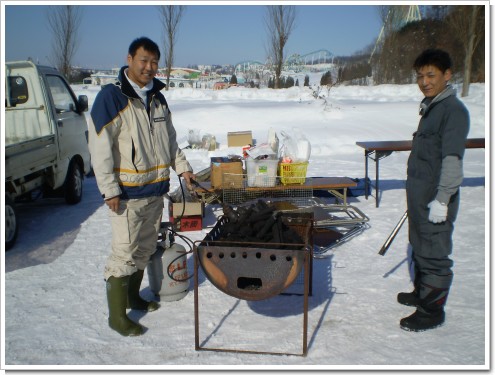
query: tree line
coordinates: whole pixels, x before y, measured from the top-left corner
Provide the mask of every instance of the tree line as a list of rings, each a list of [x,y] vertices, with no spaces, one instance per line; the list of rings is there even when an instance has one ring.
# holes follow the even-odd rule
[[[367,78],[372,77],[373,84],[406,84],[415,82],[415,76],[412,67],[415,58],[424,50],[428,48],[438,48],[443,49],[451,55],[453,62],[454,81],[463,83],[462,96],[467,96],[470,82],[485,82],[485,7],[478,5],[457,5],[455,6],[430,6],[429,11],[423,19],[405,24],[399,27],[392,27],[385,31],[383,39],[376,53],[372,55],[370,47],[367,53],[362,53],[350,58],[337,59],[338,71],[338,81],[356,84],[366,84]],[[393,12],[399,7],[390,6],[388,11]]]
[[[332,73],[328,72],[322,78],[321,85],[329,86],[339,84],[405,84],[415,82],[412,64],[416,56],[426,48],[440,48],[448,51],[453,60],[454,81],[463,82],[462,96],[467,96],[470,82],[485,82],[485,5],[436,5],[424,6],[426,11],[421,20],[407,23],[401,22],[404,11],[408,6],[392,5],[378,7],[384,25],[378,41],[352,56],[335,58],[334,62],[336,67]],[[268,39],[266,47],[269,62],[268,67],[273,73],[268,86],[276,89],[294,86],[297,83],[284,76],[282,70],[286,58],[285,51],[286,45],[295,27],[295,21],[297,16],[296,7],[287,5],[266,5],[265,22]],[[70,79],[71,73],[71,63],[78,44],[78,30],[83,12],[79,6],[64,5],[66,6],[50,6],[48,16],[48,23],[53,35],[53,64]],[[185,12],[185,5],[165,5],[157,7],[163,29],[165,62],[168,80],[173,62],[179,24]]]

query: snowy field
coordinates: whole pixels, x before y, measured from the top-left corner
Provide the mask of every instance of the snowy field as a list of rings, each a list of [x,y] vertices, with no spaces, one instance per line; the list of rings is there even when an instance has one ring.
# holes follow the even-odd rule
[[[415,311],[396,302],[397,292],[412,290],[408,266],[407,226],[403,227],[385,257],[378,255],[379,249],[406,209],[405,188],[407,152],[396,152],[381,161],[380,180],[383,191],[379,208],[375,207],[375,198],[350,198],[349,202],[369,216],[370,227],[352,240],[329,251],[323,259],[314,259],[313,295],[309,299],[308,356],[243,354],[194,350],[194,296],[192,279],[187,297],[175,302],[163,302],[160,310],[146,314],[135,312],[129,313],[149,330],[141,337],[124,338],[109,328],[103,269],[110,247],[111,233],[107,207],[102,202],[93,176],[85,179],[83,201],[75,206],[67,206],[57,199],[39,200],[19,208],[21,224],[18,243],[3,259],[2,364],[3,369],[196,370],[213,369],[250,370],[261,369],[292,370],[341,369],[476,370],[489,369],[489,208],[489,190],[485,188],[489,170],[489,149],[467,149],[464,162],[465,177],[461,190],[461,207],[454,234],[454,281],[446,308],[446,325],[420,334],[399,329],[399,320]],[[422,95],[415,85],[384,85],[372,87],[335,87],[326,100],[313,98],[312,89],[299,87],[283,90],[233,88],[219,91],[182,89],[165,92],[179,138],[184,140],[191,129],[214,135],[220,147],[217,151],[184,150],[196,172],[208,167],[210,157],[239,152],[238,148],[227,148],[227,131],[251,130],[258,144],[266,141],[270,126],[278,132],[300,128],[311,143],[312,151],[307,176],[337,176],[364,177],[364,152],[355,143],[359,141],[411,139],[419,121],[418,108]],[[235,299],[217,290],[199,271],[200,341],[202,346],[261,351],[300,353],[302,341],[302,296],[279,296],[256,302]],[[469,97],[463,99],[471,114],[470,138],[490,137],[484,84],[472,84]],[[75,86],[76,93],[89,95],[90,107],[100,87],[95,86]],[[218,207],[208,206],[205,224],[213,226]],[[209,228],[200,231],[183,233],[193,241],[204,238]],[[141,294],[151,299],[146,271]],[[179,185],[175,174],[171,181],[173,190]],[[189,273],[194,271],[190,254],[188,259]],[[369,169],[374,179],[373,162]]]

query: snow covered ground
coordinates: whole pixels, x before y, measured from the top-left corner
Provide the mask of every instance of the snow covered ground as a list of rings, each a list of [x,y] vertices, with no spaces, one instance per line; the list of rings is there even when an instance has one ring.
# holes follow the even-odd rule
[[[376,209],[374,199],[350,198],[350,202],[370,218],[368,229],[350,241],[328,252],[326,258],[314,260],[313,294],[309,299],[308,356],[242,354],[194,350],[194,298],[192,279],[187,297],[175,302],[164,302],[158,311],[146,314],[131,312],[132,317],[149,329],[142,337],[125,338],[108,328],[103,267],[110,248],[110,225],[93,176],[84,180],[84,199],[77,206],[67,206],[57,199],[40,200],[20,207],[21,227],[17,246],[4,255],[2,279],[2,369],[120,369],[131,370],[278,369],[308,370],[321,369],[412,369],[468,370],[489,368],[489,229],[488,190],[484,187],[489,170],[488,150],[467,150],[464,163],[465,173],[461,196],[461,209],[454,234],[454,281],[446,308],[446,325],[420,334],[399,329],[399,320],[415,311],[396,302],[396,293],[412,290],[407,261],[408,246],[406,225],[400,232],[385,257],[376,254],[406,208],[405,187],[407,152],[394,153],[381,161],[381,185],[383,192],[380,207]],[[258,143],[265,142],[270,126],[278,132],[301,128],[313,147],[307,175],[364,177],[364,152],[355,141],[410,139],[419,122],[418,105],[423,96],[415,85],[383,85],[372,87],[333,87],[327,100],[313,98],[312,89],[299,87],[283,90],[233,88],[221,91],[181,89],[165,92],[179,137],[184,139],[192,128],[214,135],[220,147],[217,151],[186,150],[187,157],[197,172],[209,166],[209,157],[239,152],[237,148],[227,149],[227,131],[251,130]],[[302,349],[302,296],[279,296],[256,302],[234,299],[213,287],[200,270],[199,279],[200,318],[200,345],[207,347],[300,353]],[[484,84],[473,84],[468,97],[463,99],[471,114],[470,137],[490,137]],[[76,93],[88,95],[91,106],[99,86],[75,86]],[[183,233],[193,240],[201,240],[210,229]],[[146,273],[142,293],[146,298],[152,298]],[[214,224],[214,207],[208,207],[205,223]],[[172,190],[178,186],[178,178],[172,177]],[[189,272],[194,271],[190,254],[188,260]]]

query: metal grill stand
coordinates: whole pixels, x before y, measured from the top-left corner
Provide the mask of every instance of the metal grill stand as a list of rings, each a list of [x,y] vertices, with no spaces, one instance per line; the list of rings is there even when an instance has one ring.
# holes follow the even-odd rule
[[[196,244],[194,247],[194,307],[195,329],[195,350],[199,351],[201,350],[205,351],[226,352],[239,353],[258,354],[289,355],[306,356],[308,349],[307,339],[308,323],[308,301],[309,291],[310,275],[309,265],[311,257],[311,251],[307,248],[300,251],[304,251],[304,279],[303,310],[302,333],[302,353],[279,352],[248,350],[244,350],[229,348],[218,348],[202,346],[200,344],[200,340],[199,321],[200,317],[199,306],[199,291],[198,282],[199,260]]]
[[[217,241],[221,227],[229,220],[224,216],[202,241],[196,241],[194,245],[194,303],[195,325],[195,350],[201,350],[220,351],[242,353],[286,355],[293,355],[306,356],[307,350],[308,300],[310,292],[310,282],[312,255],[312,245],[311,241],[312,221],[293,218],[290,227],[301,235],[305,242],[304,244],[284,243],[269,244],[259,243],[237,243]],[[303,313],[302,336],[302,353],[296,353],[246,350],[223,348],[210,348],[200,344],[199,319],[199,296],[198,277],[200,265],[208,280],[218,289],[231,297],[255,302],[279,295],[304,271]],[[245,332],[248,337],[250,332]]]

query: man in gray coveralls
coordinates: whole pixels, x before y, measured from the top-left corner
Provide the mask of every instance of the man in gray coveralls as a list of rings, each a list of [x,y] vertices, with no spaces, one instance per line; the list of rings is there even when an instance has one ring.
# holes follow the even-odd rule
[[[469,113],[463,104],[456,96],[456,92],[448,83],[452,76],[450,56],[444,51],[436,49],[425,50],[418,56],[413,65],[417,75],[417,82],[420,89],[425,96],[420,106],[421,119],[417,130],[414,134],[412,149],[408,162],[406,190],[409,225],[409,240],[412,246],[412,258],[415,270],[414,291],[410,293],[398,293],[398,303],[418,308],[413,314],[400,320],[400,327],[409,331],[423,331],[443,325],[445,318],[444,308],[453,278],[452,266],[454,262],[448,257],[452,252],[452,239],[454,224],[459,208],[459,190],[463,177],[463,158],[466,140],[469,129]]]

